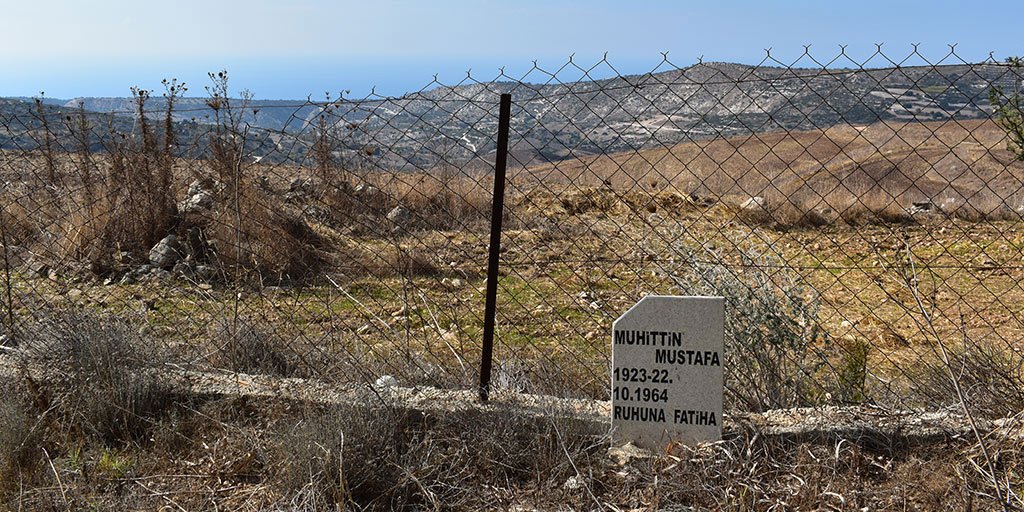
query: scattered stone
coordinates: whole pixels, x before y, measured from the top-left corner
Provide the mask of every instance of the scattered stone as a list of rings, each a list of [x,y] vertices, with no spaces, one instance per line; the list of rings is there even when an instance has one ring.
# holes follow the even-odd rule
[[[172,271],[174,274],[183,276],[187,277],[191,277],[194,273],[194,266],[192,260],[185,259],[177,262],[173,267]]]
[[[372,185],[361,183],[354,188],[354,192],[356,195],[365,196],[374,195],[379,193],[379,189]]]
[[[916,201],[912,203],[912,207],[908,209],[908,213],[913,216],[916,215],[925,215],[937,212],[935,206],[931,201]]]
[[[208,212],[213,209],[215,202],[214,195],[204,183],[199,180],[194,180],[189,186],[186,192],[186,196],[177,206],[180,213],[184,214]]]
[[[309,180],[297,177],[290,180],[288,192],[303,192],[308,190],[310,184]]]
[[[446,277],[441,280],[442,287],[443,286],[450,289],[457,289],[462,287],[466,283],[462,279],[456,278],[451,279]]]
[[[178,211],[184,214],[203,213],[208,212],[213,209],[215,203],[213,195],[205,190],[202,190],[197,193],[186,198],[178,204]]]
[[[755,196],[747,199],[740,205],[740,209],[746,212],[767,213],[767,202],[762,196]]]
[[[172,234],[167,236],[159,242],[150,250],[149,257],[150,264],[156,268],[172,268],[181,257],[179,245],[177,237]]]
[[[690,192],[689,197],[693,205],[698,207],[705,208],[713,206],[716,202],[716,198],[699,195],[695,192]]]
[[[624,466],[634,459],[645,459],[654,457],[653,453],[638,447],[631,443],[627,443],[621,446],[613,446],[609,448],[607,453],[609,457],[613,459],[617,465]]]
[[[581,479],[576,476],[572,476],[567,479],[563,485],[563,489],[570,491],[576,491],[584,488],[584,484]]]
[[[269,179],[266,175],[258,175],[256,178],[256,184],[261,190],[269,192],[272,191],[272,186]]]
[[[186,192],[186,195],[189,196],[195,195],[202,191],[207,190],[200,180],[193,180],[190,184]]]
[[[397,206],[388,213],[386,217],[388,221],[396,225],[396,227],[401,227],[408,223],[412,217],[411,211],[400,205]]]
[[[28,268],[31,275],[35,277],[43,278],[49,276],[51,268],[48,264],[42,261],[33,259],[28,264]]]
[[[396,378],[392,376],[388,375],[384,375],[375,380],[375,386],[379,388],[390,387],[397,387],[399,384]]]
[[[159,268],[153,268],[147,273],[141,276],[138,280],[145,282],[168,282],[173,278],[174,274],[170,271]]]
[[[319,222],[322,222],[330,218],[330,210],[322,205],[312,204],[304,207],[302,211],[303,216],[310,218]]]
[[[354,188],[353,194],[362,204],[375,209],[384,204],[386,198],[383,192],[373,185],[361,183]]]
[[[193,270],[193,275],[196,280],[206,282],[214,280],[217,275],[217,269],[210,265],[204,265],[200,264],[195,266]]]
[[[82,296],[83,292],[82,290],[76,288],[72,288],[74,289],[70,289],[67,293],[67,296],[69,299],[76,300]]]
[[[114,254],[114,259],[116,263],[121,265],[130,264],[134,260],[134,256],[131,252],[125,251],[119,251]]]
[[[197,286],[200,290],[207,291],[212,290],[213,286],[209,283],[201,283]]]

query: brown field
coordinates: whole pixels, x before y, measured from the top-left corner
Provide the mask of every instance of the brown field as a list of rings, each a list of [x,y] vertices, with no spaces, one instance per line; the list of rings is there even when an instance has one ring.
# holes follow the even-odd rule
[[[840,220],[854,223],[877,220],[908,220],[908,211],[915,202],[929,201],[954,217],[973,220],[1019,219],[1024,200],[1021,189],[1024,178],[1024,163],[1015,160],[1006,149],[1006,133],[991,121],[949,121],[921,123],[879,123],[867,126],[838,126],[819,131],[765,133],[688,143],[665,148],[583,158],[530,168],[522,179],[544,183],[570,183],[579,187],[598,186],[607,181],[617,190],[640,189],[651,192],[666,190],[721,200],[736,207],[750,197],[759,196],[767,200],[767,222],[783,225],[825,224]]]

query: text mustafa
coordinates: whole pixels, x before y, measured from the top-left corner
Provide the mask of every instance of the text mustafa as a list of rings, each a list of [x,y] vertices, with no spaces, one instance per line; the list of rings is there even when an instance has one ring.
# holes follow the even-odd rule
[[[706,426],[719,426],[719,419],[714,411],[675,409],[669,414],[663,406],[668,402],[667,390],[657,386],[673,383],[666,369],[615,367],[613,375],[615,386],[613,392],[615,401],[640,402],[635,405],[614,405],[613,410],[613,420],[666,423],[670,421],[675,424]],[[653,364],[664,365],[721,366],[721,357],[718,351],[696,350],[684,348],[684,335],[680,332],[632,330],[614,331],[614,345],[655,347]],[[644,387],[651,384],[656,387]]]

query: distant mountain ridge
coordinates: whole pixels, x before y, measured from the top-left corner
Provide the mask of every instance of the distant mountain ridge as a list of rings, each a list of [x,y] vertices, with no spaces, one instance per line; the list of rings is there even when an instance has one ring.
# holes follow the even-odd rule
[[[334,105],[328,119],[345,137],[345,151],[357,152],[370,147],[383,164],[415,168],[434,165],[443,153],[445,160],[467,160],[486,157],[494,150],[498,93],[513,94],[513,155],[516,162],[527,165],[604,152],[624,151],[703,139],[780,130],[805,130],[844,124],[864,125],[882,121],[904,122],[988,118],[988,92],[993,85],[1008,87],[1020,80],[1020,71],[998,64],[949,65],[930,67],[834,70],[767,67],[725,63],[704,63],[677,70],[591,81],[541,84],[497,82],[441,87],[403,97],[361,101],[344,101]],[[285,139],[293,138],[301,149],[308,141],[312,125],[324,106],[302,100],[251,100],[242,119],[254,128],[274,132],[279,149]],[[91,112],[131,114],[132,98],[78,98],[69,100],[45,100],[59,110],[83,107]],[[209,123],[214,114],[203,98],[180,98],[174,116],[182,122]],[[158,113],[163,107],[163,97],[153,97],[148,108]]]

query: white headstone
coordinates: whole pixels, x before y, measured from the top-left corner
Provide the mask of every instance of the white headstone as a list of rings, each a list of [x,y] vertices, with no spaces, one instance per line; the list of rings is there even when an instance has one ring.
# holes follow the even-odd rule
[[[631,441],[637,446],[660,451],[670,442],[689,444],[721,440],[723,398],[724,330],[724,299],[720,297],[688,297],[651,295],[642,299],[614,322],[612,330],[612,416],[613,436],[616,441]]]

